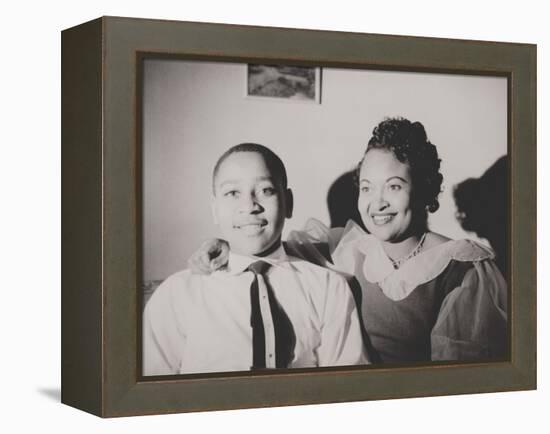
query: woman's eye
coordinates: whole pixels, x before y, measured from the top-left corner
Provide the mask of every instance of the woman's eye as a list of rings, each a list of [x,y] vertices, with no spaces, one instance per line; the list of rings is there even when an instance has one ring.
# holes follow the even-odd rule
[[[400,191],[402,188],[402,186],[398,184],[391,184],[389,187],[391,191]]]
[[[360,189],[361,192],[364,193],[368,193],[370,191],[370,187],[364,186],[363,185]]]
[[[261,189],[261,194],[264,196],[268,196],[266,197],[273,196],[276,192],[275,188],[271,187],[266,187]]]

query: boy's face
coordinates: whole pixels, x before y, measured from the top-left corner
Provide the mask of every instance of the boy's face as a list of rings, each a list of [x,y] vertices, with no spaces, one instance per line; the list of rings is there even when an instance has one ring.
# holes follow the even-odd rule
[[[220,165],[214,180],[214,194],[212,202],[212,207],[215,224],[219,225],[223,237],[229,242],[231,250],[239,254],[260,256],[269,253],[279,246],[285,218],[290,218],[292,211],[292,202],[290,189],[284,190],[279,180],[274,178],[266,164],[262,155],[256,152],[237,152],[228,156]]]

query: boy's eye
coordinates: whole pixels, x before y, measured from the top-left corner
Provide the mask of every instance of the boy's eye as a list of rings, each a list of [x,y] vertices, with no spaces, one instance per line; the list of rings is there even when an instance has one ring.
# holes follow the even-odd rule
[[[366,186],[361,186],[360,191],[363,193],[368,193],[370,191],[370,187]]]
[[[224,195],[225,197],[234,198],[238,197],[239,192],[236,190],[231,190],[224,193]]]

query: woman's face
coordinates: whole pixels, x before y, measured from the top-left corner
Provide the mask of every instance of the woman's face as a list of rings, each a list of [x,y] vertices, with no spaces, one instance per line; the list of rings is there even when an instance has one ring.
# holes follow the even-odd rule
[[[360,168],[358,210],[368,231],[382,241],[391,242],[399,242],[407,237],[407,232],[412,220],[412,205],[411,201],[412,183],[409,165],[400,162],[391,151],[379,149],[371,149],[366,155]]]

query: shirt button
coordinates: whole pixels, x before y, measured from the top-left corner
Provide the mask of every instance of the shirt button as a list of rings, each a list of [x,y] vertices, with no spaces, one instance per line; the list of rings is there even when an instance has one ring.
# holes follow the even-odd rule
[[[271,354],[269,354],[269,356],[271,359],[273,355]]]

